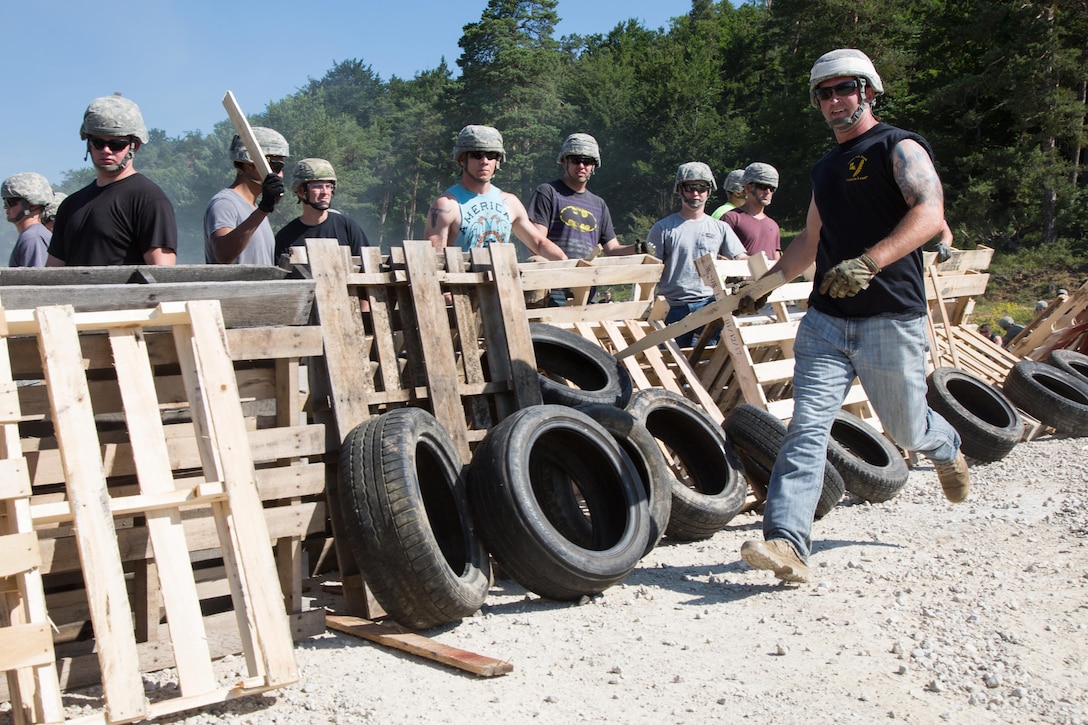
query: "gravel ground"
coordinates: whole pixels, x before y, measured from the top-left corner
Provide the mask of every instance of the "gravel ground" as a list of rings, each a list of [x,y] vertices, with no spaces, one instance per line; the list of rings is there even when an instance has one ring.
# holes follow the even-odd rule
[[[498,581],[481,613],[456,624],[425,632],[436,641],[511,662],[514,672],[498,678],[478,678],[334,632],[297,644],[302,680],[290,688],[213,707],[206,712],[164,721],[187,723],[460,723],[498,719],[511,722],[702,723],[726,718],[778,723],[869,723],[888,720],[919,723],[1088,723],[1088,439],[1048,438],[1018,445],[1004,461],[971,467],[975,486],[967,503],[954,506],[943,500],[931,465],[916,466],[901,496],[876,506],[848,498],[814,527],[813,584],[787,585],[742,563],[737,553],[743,540],[760,536],[761,516],[744,513],[707,542],[661,543],[623,583],[580,605],[544,601],[510,581]],[[97,709],[93,691],[66,696],[72,717]],[[230,658],[220,663],[226,677],[243,668]],[[318,596],[314,605],[337,605],[337,599]]]

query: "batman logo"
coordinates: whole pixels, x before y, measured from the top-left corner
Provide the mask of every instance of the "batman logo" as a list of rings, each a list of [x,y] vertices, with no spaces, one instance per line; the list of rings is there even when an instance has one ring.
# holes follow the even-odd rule
[[[593,213],[580,207],[570,206],[561,208],[559,216],[560,220],[564,225],[572,228],[580,232],[587,233],[597,231],[597,220]]]

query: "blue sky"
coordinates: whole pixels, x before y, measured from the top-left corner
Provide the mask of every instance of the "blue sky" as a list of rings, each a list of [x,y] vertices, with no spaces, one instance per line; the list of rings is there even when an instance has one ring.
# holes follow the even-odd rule
[[[200,0],[153,1],[117,5],[71,0],[25,0],[7,8],[5,30],[0,46],[9,61],[5,112],[0,115],[0,137],[6,138],[0,179],[21,171],[36,171],[59,184],[64,171],[85,167],[78,131],[85,108],[93,98],[119,91],[139,104],[147,125],[175,137],[191,131],[209,132],[216,123],[227,118],[220,99],[231,89],[245,112],[253,114],[322,76],[338,61],[361,59],[385,80],[394,75],[404,78],[437,66],[443,56],[455,73],[463,25],[479,20],[488,0],[400,0],[394,3],[357,0],[239,2]],[[559,0],[557,35],[603,33],[629,18],[639,19],[647,28],[667,27],[670,19],[690,11],[690,0]]]

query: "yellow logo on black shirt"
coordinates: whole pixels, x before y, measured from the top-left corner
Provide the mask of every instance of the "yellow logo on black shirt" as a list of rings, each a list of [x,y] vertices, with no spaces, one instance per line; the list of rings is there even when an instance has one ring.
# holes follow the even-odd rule
[[[580,207],[572,206],[566,206],[561,209],[559,216],[561,222],[565,225],[581,232],[594,232],[597,228],[597,218],[589,211]]]
[[[853,181],[864,180],[869,177],[866,175],[862,175],[863,170],[867,161],[866,156],[860,155],[852,158],[848,164],[847,167],[851,173],[847,181]]]

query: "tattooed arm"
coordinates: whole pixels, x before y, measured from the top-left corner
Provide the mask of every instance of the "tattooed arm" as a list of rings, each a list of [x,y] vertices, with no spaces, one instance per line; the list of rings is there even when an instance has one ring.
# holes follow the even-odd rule
[[[424,233],[425,238],[439,251],[446,246],[455,244],[460,228],[461,221],[460,208],[456,201],[449,194],[443,194],[433,202],[428,212]]]
[[[929,156],[923,147],[914,140],[906,139],[897,144],[893,153],[893,166],[896,183],[909,207],[908,211],[892,231],[868,251],[868,255],[879,267],[883,268],[904,257],[939,233],[944,220],[943,191],[940,180]]]

